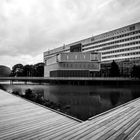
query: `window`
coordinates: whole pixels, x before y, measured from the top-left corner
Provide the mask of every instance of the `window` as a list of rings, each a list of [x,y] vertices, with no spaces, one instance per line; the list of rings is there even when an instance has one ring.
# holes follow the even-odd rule
[[[130,28],[130,31],[135,30],[135,26],[130,26],[129,30]]]

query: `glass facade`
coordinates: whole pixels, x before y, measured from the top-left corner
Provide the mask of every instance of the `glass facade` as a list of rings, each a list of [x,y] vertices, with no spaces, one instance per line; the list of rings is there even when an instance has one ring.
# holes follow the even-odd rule
[[[50,77],[90,77],[91,76],[90,71],[86,70],[57,70],[55,71],[51,71],[50,73]]]

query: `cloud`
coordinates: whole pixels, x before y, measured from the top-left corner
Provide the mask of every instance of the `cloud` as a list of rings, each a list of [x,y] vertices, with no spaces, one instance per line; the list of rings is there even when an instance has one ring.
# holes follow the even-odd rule
[[[63,45],[69,43],[107,31],[114,29],[136,22],[140,21],[139,10],[140,12],[140,1],[136,0],[99,0],[51,0],[0,0],[0,58],[1,56],[0,63],[8,64],[8,58],[13,62],[9,62],[9,66],[17,63],[20,61],[24,63],[34,62],[34,60],[42,60],[43,62],[42,56],[43,52],[49,49],[52,49]]]
[[[11,68],[12,68],[12,66],[16,65],[14,64],[19,64],[19,63],[24,65],[29,64],[35,64],[41,62],[43,62],[43,54],[36,55],[34,58],[33,56],[26,54],[28,55],[20,55],[20,57],[18,56],[14,56],[14,57],[9,55],[5,55],[1,56],[0,57],[1,64],[0,62],[1,65],[5,65]]]

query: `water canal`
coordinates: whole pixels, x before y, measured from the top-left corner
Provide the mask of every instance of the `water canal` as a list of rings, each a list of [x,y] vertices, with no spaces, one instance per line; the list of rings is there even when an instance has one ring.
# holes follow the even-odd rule
[[[136,98],[140,96],[140,89],[139,85],[135,85],[127,86],[125,85],[121,86],[105,85],[107,86],[100,85],[92,86],[94,85],[88,86],[83,86],[77,85],[79,86],[69,85],[61,85],[41,84],[43,85],[31,84],[25,85],[22,83],[18,83],[13,85],[7,84],[1,84],[1,88],[4,89],[9,92],[10,91],[17,91],[19,94],[24,95],[27,89],[30,89],[34,92],[32,93],[41,94],[44,98],[45,99],[58,105],[62,108],[63,112],[70,115],[82,120],[86,120],[91,117],[101,113],[108,110],[125,103]]]

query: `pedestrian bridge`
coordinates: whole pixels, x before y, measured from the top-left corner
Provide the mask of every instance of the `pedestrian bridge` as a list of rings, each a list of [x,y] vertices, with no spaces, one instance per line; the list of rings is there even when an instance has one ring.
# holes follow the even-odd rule
[[[92,84],[128,84],[126,85],[133,84],[140,84],[140,79],[133,78],[129,78],[113,77],[114,78],[110,77],[0,77],[0,81],[10,81],[10,83],[16,82],[19,81],[26,82],[24,83],[30,82],[47,83],[53,83],[60,84],[58,83],[71,84],[81,84],[85,85]]]

